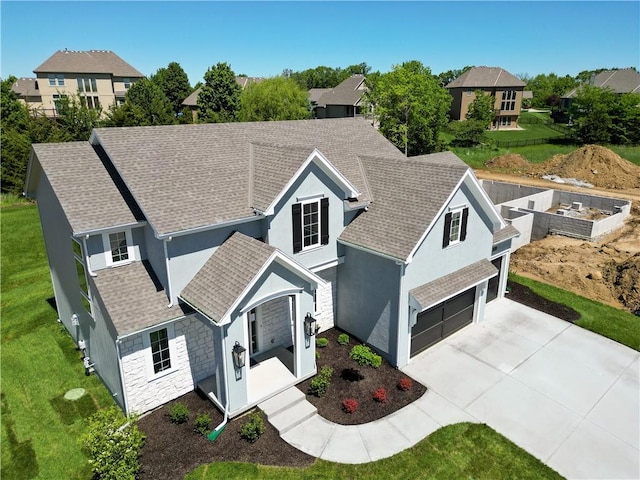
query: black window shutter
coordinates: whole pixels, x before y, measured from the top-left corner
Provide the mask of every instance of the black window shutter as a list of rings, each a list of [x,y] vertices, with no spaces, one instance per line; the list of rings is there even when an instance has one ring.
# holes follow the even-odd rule
[[[320,227],[321,237],[321,244],[326,246],[329,242],[329,198],[321,198],[321,213],[320,217],[321,223]]]
[[[467,222],[469,210],[468,208],[464,208],[462,212],[461,230],[460,235],[460,241],[464,241],[466,239],[467,229]]]
[[[443,236],[443,248],[448,246],[450,241],[450,234],[452,218],[452,213],[450,212],[445,215],[445,222]]]
[[[293,252],[296,253],[302,251],[302,208],[300,203],[292,204],[292,218],[293,240]]]

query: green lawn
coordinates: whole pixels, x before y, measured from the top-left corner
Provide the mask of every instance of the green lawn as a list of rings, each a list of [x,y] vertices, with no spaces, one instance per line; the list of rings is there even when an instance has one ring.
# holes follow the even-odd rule
[[[56,312],[46,300],[53,296],[36,206],[2,207],[0,218],[2,232],[1,253],[1,320],[0,324],[2,392],[1,396],[2,426],[0,435],[2,444],[0,477],[4,480],[15,479],[86,479],[91,477],[90,468],[78,442],[79,436],[86,426],[86,418],[98,408],[112,404],[113,400],[96,376],[85,377],[80,355],[70,337],[57,321]],[[63,399],[64,392],[77,387],[85,388],[88,394],[79,401],[71,402]]]
[[[520,479],[562,479],[560,475],[486,425],[463,423],[442,428],[411,448],[389,458],[367,464],[355,465],[337,464],[320,460],[306,468],[276,467],[247,464],[218,462],[201,466],[186,476],[186,480],[242,479],[257,478],[268,480],[329,479],[440,479],[444,480],[455,479],[497,480]]]
[[[509,278],[532,289],[536,293],[547,299],[570,306],[581,314],[581,318],[575,323],[584,328],[616,341],[640,352],[640,318],[631,313],[602,304],[553,286],[510,273]]]
[[[486,132],[486,136],[491,139],[497,141],[514,141],[540,139],[562,137],[562,133],[555,130],[544,124],[524,124],[519,126],[523,129],[521,130],[511,130],[507,129],[501,130],[492,130]]]

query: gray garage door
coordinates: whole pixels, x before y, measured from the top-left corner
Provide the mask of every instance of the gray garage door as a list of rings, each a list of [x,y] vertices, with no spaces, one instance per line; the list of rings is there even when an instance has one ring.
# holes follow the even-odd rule
[[[473,319],[476,287],[473,287],[460,294],[419,314],[416,325],[412,328],[411,355],[412,357],[468,324],[472,323]]]

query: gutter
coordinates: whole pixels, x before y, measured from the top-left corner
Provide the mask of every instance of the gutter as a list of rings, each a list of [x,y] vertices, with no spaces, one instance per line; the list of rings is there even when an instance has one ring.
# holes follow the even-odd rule
[[[86,241],[89,236],[90,235],[86,235],[82,237],[82,238],[85,255],[85,261],[87,272],[91,277],[97,277],[97,274],[91,270],[90,263],[90,259],[88,253],[87,243]]]
[[[156,235],[157,239],[163,240],[178,236],[182,236],[201,232],[238,224],[247,223],[259,219],[265,218],[264,214],[256,212],[252,217],[243,217],[243,218],[226,221],[210,225],[201,226],[183,230]]]

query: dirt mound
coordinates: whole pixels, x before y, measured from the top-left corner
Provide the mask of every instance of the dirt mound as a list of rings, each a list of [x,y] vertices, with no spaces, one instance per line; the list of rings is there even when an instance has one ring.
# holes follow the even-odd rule
[[[488,161],[483,164],[489,168],[504,169],[517,170],[521,170],[526,171],[530,169],[531,165],[524,157],[518,154],[507,154],[495,157]]]
[[[620,302],[633,312],[640,313],[640,252],[621,263],[611,262],[603,269],[603,279],[608,283]]]
[[[538,174],[557,175],[563,178],[574,178],[588,182],[598,187],[616,189],[635,188],[640,187],[640,167],[622,158],[614,152],[604,147],[596,145],[586,145],[567,155],[556,155],[542,164],[536,169]]]

